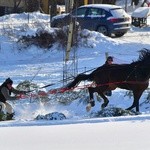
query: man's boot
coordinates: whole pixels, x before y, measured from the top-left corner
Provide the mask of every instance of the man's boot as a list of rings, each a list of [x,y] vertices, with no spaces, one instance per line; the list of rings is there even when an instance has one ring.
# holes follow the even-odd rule
[[[7,113],[7,117],[6,120],[13,120],[14,113],[11,114]]]

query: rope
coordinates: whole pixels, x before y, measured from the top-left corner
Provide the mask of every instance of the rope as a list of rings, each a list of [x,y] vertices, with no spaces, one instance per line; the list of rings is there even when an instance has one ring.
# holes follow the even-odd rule
[[[147,81],[143,82],[144,81],[123,81],[119,82],[112,82],[101,84],[97,84],[93,82],[93,83],[81,86],[74,87],[70,89],[66,88],[61,88],[49,90],[48,92],[40,91],[37,93],[31,93],[27,95],[25,95],[21,94],[17,96],[19,99],[35,98],[40,97],[41,97],[41,98],[49,95],[50,94],[54,94],[54,95],[59,93],[62,94],[66,92],[68,92],[72,91],[76,89],[76,90],[80,90],[85,89],[90,87],[97,88],[95,87],[107,86],[113,84],[143,84],[147,83]]]
[[[47,94],[51,94],[62,93],[72,91],[75,89],[79,89],[79,90],[91,87],[96,87],[107,86],[111,84],[143,84],[147,83],[147,81],[143,82],[144,81],[124,81],[120,82],[112,82],[101,84],[95,84],[94,82],[91,84],[86,85],[82,86],[74,87],[70,89],[66,88],[61,88],[57,89],[49,90]]]

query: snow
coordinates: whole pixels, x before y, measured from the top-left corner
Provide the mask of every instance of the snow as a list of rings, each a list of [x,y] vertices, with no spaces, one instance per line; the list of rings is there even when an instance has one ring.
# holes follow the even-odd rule
[[[150,130],[150,103],[142,104],[146,99],[148,93],[147,89],[143,94],[140,100],[140,115],[132,116],[109,117],[101,118],[90,118],[91,113],[100,110],[101,101],[97,101],[97,96],[95,95],[96,106],[92,108],[91,112],[87,113],[85,109],[85,105],[79,101],[89,96],[87,95],[75,100],[69,105],[60,105],[56,100],[54,103],[37,101],[30,99],[23,99],[14,102],[10,102],[14,108],[15,112],[15,120],[11,121],[6,121],[0,122],[0,149],[9,150],[29,150],[33,149],[40,150],[42,149],[47,150],[51,149],[56,150],[73,150],[77,149],[90,150],[95,150],[99,149],[108,150],[112,149],[119,150],[133,149],[140,150],[142,149],[149,150],[149,141],[150,135],[148,131]],[[51,83],[55,83],[54,86],[43,89],[46,91],[60,87],[63,85],[58,81],[62,81],[63,59],[63,53],[61,49],[58,50],[58,46],[56,45],[49,49],[44,50],[33,45],[25,49],[21,49],[20,45],[15,41],[22,35],[35,35],[36,32],[42,29],[52,32],[55,30],[49,27],[49,16],[38,12],[32,14],[24,13],[19,15],[17,14],[7,15],[3,17],[0,17],[0,69],[0,84],[8,77],[11,77],[14,82],[14,86],[25,80],[30,80],[40,86],[46,85]],[[112,38],[106,37],[99,33],[86,30],[83,31],[82,35],[89,35],[87,40],[81,38],[80,45],[77,49],[79,72],[95,68],[101,65],[105,62],[105,56],[106,52],[114,57],[115,63],[130,63],[133,61],[138,59],[139,51],[144,48],[150,49],[150,26],[140,28],[132,27],[130,31],[121,38]],[[124,109],[132,105],[132,97],[125,96],[126,90],[116,89],[109,98],[110,102],[108,107],[120,107]],[[39,114],[51,113],[56,111],[65,114],[67,118],[66,120],[33,120]],[[50,98],[63,98],[66,95],[60,95],[60,97],[56,97],[50,94]],[[28,14],[30,19],[28,21]]]
[[[95,150],[100,148],[105,150],[108,149],[122,150],[131,149],[140,149],[149,150],[149,137],[150,137],[148,132],[150,120],[145,120],[143,121],[134,121],[114,122],[90,123],[71,124],[65,125],[40,126],[20,127],[16,127],[10,128],[6,127],[0,129],[1,134],[4,137],[1,140],[0,148],[7,150],[12,149],[16,150],[25,149],[33,149],[40,150],[44,148],[45,150],[52,149],[56,150],[63,149],[63,150],[68,149],[74,150],[79,149],[84,149],[88,150],[93,149]],[[15,140],[10,140],[7,144],[3,139],[9,135],[13,135]]]
[[[98,7],[99,8],[100,7],[108,11],[111,9],[117,9],[122,7],[120,6],[113,5],[105,4],[100,5],[102,4],[89,4],[84,6],[85,8],[85,6],[88,7]],[[81,7],[82,7],[82,6],[81,5]]]
[[[141,7],[137,8],[132,14],[132,17],[139,18],[148,18],[146,17],[150,16],[150,7]]]
[[[148,140],[150,136],[148,132],[150,128],[149,125],[150,121],[148,116],[144,117],[139,117],[136,121],[135,117],[122,120],[116,121],[115,118],[107,118],[106,121],[102,121],[99,119],[82,120],[75,123],[71,122],[67,124],[63,124],[59,125],[59,123],[54,125],[38,126],[16,127],[6,127],[0,128],[1,135],[0,138],[1,142],[0,147],[6,150],[10,150],[12,149],[16,150],[25,149],[35,149],[39,150],[44,148],[45,150],[52,149],[56,150],[63,149],[63,150],[68,149],[74,150],[79,149],[84,149],[88,150],[92,149],[96,150],[100,148],[105,150],[112,149],[118,150],[135,149],[139,150],[140,149],[149,150],[149,140]],[[7,140],[7,144],[6,142],[5,138]]]

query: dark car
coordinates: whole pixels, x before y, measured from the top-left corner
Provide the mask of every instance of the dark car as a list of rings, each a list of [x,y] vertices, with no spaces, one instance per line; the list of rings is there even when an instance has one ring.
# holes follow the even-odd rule
[[[102,4],[90,4],[88,5],[80,6],[80,7],[74,10],[69,14],[64,14],[53,17],[51,21],[51,27],[61,27],[69,24],[70,19],[71,17],[77,20],[77,23],[78,21],[81,28],[82,29],[86,29],[94,31],[98,31],[98,32],[102,33],[107,36],[111,36],[113,33],[116,37],[120,37],[124,35],[130,28],[131,23],[131,19],[130,15],[127,14],[122,7],[114,5]]]

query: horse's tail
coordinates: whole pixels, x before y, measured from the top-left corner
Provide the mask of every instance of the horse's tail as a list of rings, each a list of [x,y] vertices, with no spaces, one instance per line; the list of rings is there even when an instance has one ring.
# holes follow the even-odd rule
[[[66,88],[70,88],[69,89],[75,86],[81,82],[82,81],[88,80],[92,81],[92,77],[91,74],[87,75],[88,74],[80,74],[73,80],[75,81],[73,81],[66,86]]]

